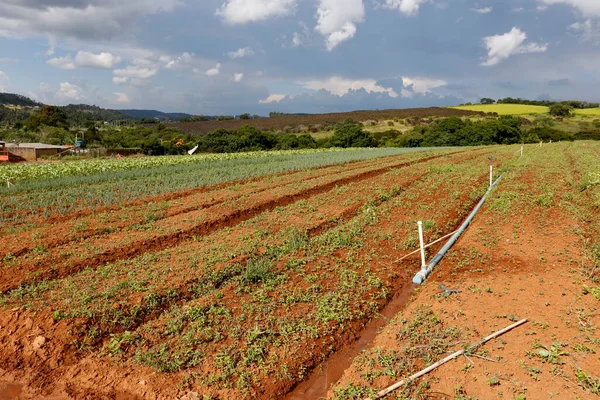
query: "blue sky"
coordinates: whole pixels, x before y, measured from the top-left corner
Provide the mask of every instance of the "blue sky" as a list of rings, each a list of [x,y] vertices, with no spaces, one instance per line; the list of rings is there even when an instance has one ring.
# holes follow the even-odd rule
[[[265,115],[271,111],[316,112],[450,105],[486,97],[509,97],[600,100],[600,0],[127,0],[0,0],[0,90],[21,93],[50,104],[88,103],[110,108],[149,108],[211,115],[249,112]]]

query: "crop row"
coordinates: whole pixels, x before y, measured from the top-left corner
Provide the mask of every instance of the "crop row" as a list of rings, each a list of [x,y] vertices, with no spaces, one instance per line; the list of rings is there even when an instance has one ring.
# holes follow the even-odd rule
[[[50,218],[55,215],[67,215],[88,208],[105,207],[153,195],[168,193],[272,174],[387,156],[410,153],[429,149],[355,149],[349,150],[266,152],[221,155],[153,157],[119,160],[93,160],[63,163],[26,164],[0,168],[0,174],[22,176],[26,180],[13,186],[0,188],[0,222],[23,223],[32,215]],[[76,171],[90,167],[89,171],[82,174]]]
[[[375,314],[403,281],[404,267],[390,262],[417,244],[414,228],[417,219],[425,219],[428,240],[454,229],[486,189],[486,151],[468,162],[456,163],[456,158],[433,160],[414,168],[393,170],[358,184],[351,183],[257,215],[245,222],[184,242],[169,250],[147,253],[136,258],[89,269],[55,281],[43,281],[11,292],[2,298],[8,308],[23,306],[43,315],[52,315],[57,322],[46,333],[58,335],[63,326],[70,326],[76,334],[79,351],[109,355],[118,360],[132,359],[127,368],[144,363],[164,372],[181,372],[173,378],[206,393],[232,389],[242,397],[268,397],[283,393],[304,376],[306,371],[339,345],[339,338],[360,328],[360,324]],[[511,155],[511,149],[495,155],[503,162]],[[410,260],[406,265],[412,270],[418,266]]]

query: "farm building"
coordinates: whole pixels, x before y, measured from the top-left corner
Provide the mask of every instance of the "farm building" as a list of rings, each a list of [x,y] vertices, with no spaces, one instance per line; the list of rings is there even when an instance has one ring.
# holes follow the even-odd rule
[[[51,156],[56,155],[63,151],[66,147],[41,143],[21,143],[19,144],[9,143],[5,145],[11,160],[37,161],[37,159],[43,156]]]
[[[1,141],[0,142],[0,162],[8,162],[9,160],[9,155],[7,150],[6,152],[6,146],[5,142]]]

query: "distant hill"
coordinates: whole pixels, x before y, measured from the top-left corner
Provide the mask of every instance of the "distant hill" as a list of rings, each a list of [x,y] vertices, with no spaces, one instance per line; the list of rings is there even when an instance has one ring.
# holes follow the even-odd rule
[[[84,124],[87,120],[98,121],[104,121],[111,122],[131,119],[132,118],[116,110],[106,109],[93,105],[79,104],[70,104],[62,108],[66,113],[69,120],[73,123],[80,125]]]
[[[0,93],[0,105],[8,106],[10,105],[15,106],[30,107],[43,106],[43,104],[35,101],[25,96],[17,94],[7,93]]]
[[[148,118],[152,119],[157,118],[161,120],[172,120],[177,121],[183,118],[192,117],[192,114],[180,113],[167,113],[155,110],[115,110],[132,118],[137,119]]]

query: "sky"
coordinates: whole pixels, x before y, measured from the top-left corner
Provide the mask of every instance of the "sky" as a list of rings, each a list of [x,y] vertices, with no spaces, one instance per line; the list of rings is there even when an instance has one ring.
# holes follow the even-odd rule
[[[43,103],[60,105],[86,103],[114,109],[153,109],[209,115],[237,115],[245,112],[267,116],[270,111],[316,113],[356,110],[452,105],[477,101],[483,97],[600,101],[600,0],[95,0],[0,0],[0,90],[27,95]]]

